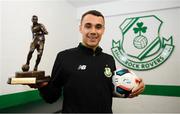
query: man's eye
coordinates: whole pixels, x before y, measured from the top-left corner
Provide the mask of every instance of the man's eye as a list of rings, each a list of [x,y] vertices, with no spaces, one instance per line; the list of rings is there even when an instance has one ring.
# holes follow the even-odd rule
[[[87,24],[86,23],[85,28],[91,28],[91,24]]]
[[[102,29],[103,27],[103,25],[99,24],[98,23],[95,27],[97,28],[95,29]]]

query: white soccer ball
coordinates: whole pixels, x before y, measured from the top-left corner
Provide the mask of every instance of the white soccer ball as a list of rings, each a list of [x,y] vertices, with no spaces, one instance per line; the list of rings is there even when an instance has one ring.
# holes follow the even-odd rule
[[[139,84],[140,80],[139,77],[135,76],[137,75],[131,71],[127,69],[123,69],[119,68],[121,69],[117,69],[114,74],[113,78],[114,90],[115,95],[119,97],[128,97],[134,87],[135,89]]]

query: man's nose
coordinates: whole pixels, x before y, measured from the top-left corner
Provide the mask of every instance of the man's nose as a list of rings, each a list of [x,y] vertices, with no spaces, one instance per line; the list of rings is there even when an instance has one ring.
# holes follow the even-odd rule
[[[95,36],[97,33],[96,29],[97,28],[93,27],[90,32],[90,34]]]
[[[94,27],[93,26],[90,32],[92,34],[96,34],[96,28]]]

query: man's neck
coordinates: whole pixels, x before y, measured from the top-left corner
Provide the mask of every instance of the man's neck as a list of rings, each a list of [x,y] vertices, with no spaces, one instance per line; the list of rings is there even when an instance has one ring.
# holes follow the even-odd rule
[[[98,46],[98,45],[95,47],[93,47],[89,46],[82,42],[82,45],[93,50],[94,52]]]

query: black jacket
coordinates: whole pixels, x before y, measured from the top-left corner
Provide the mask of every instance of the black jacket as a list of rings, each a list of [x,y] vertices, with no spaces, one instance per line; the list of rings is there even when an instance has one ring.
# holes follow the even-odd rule
[[[40,94],[46,102],[51,103],[57,100],[61,95],[63,92],[63,107],[62,112],[102,112],[100,113],[107,112],[112,112],[112,101],[113,91],[112,76],[114,72],[115,68],[115,62],[112,56],[107,54],[103,53],[101,48],[99,47],[97,48],[95,52],[91,49],[85,47],[80,43],[78,47],[63,51],[59,53],[58,54],[56,58],[52,72],[51,79],[48,85],[44,87],[39,89],[40,93]]]

